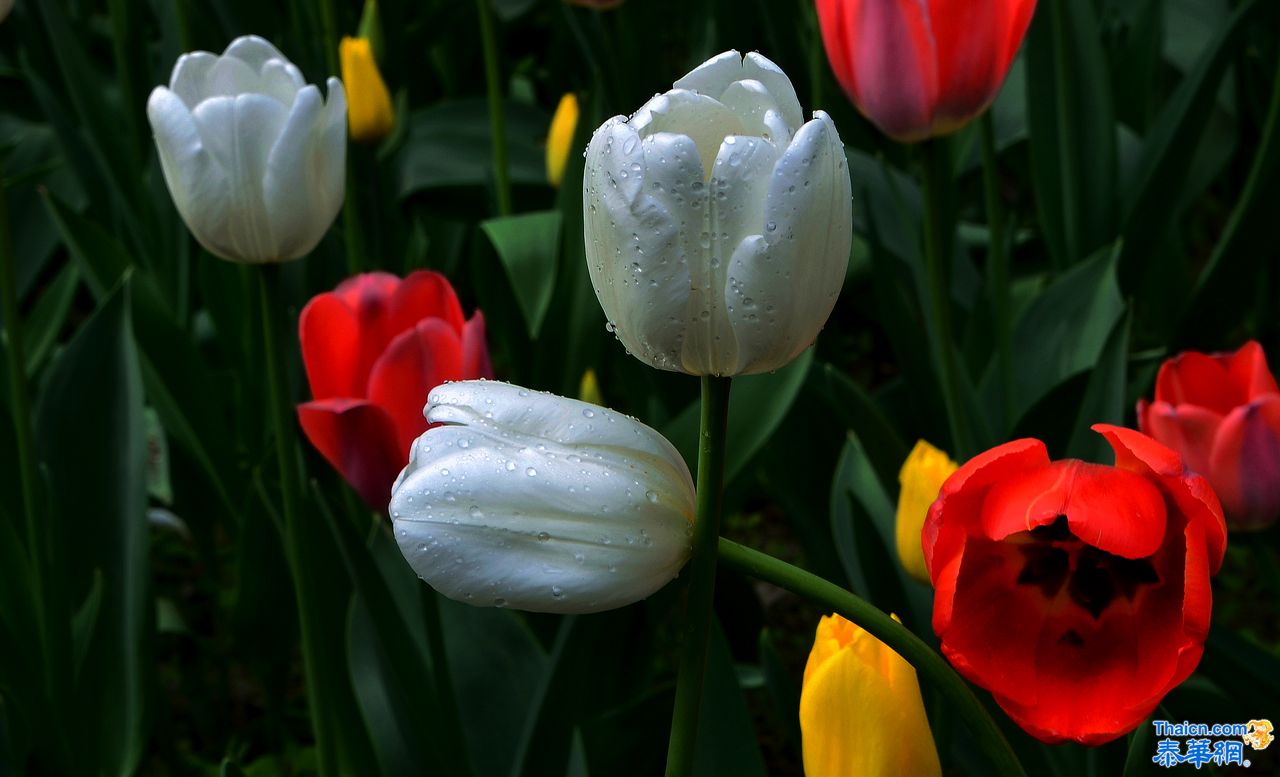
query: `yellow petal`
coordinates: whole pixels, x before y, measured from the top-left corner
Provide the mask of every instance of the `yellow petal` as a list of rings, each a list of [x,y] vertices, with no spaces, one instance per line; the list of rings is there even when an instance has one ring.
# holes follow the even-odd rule
[[[587,369],[584,373],[581,380],[579,389],[578,398],[582,401],[601,406],[605,406],[596,375],[593,369]]]
[[[376,64],[369,41],[364,38],[344,37],[340,44],[340,53],[342,76],[348,99],[349,132],[352,138],[360,142],[377,142],[389,134],[394,124],[394,116],[388,91]]]
[[[563,177],[579,117],[579,106],[575,95],[570,93],[563,96],[554,115],[549,131],[546,154],[547,179],[553,187],[559,187]]]
[[[800,703],[803,760],[806,777],[890,776],[935,777],[942,772],[914,669],[904,659],[866,632],[837,614],[822,618],[806,668]]]
[[[958,467],[945,453],[923,440],[919,440],[900,469],[899,480],[901,486],[896,513],[896,540],[898,555],[903,568],[913,577],[925,583],[930,583],[922,552],[921,534],[928,511],[946,480]]]

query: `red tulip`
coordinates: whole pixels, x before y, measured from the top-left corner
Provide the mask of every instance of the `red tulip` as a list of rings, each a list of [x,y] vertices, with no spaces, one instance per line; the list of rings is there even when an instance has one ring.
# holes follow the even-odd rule
[[[827,56],[840,84],[861,112],[882,131],[899,141],[912,142],[952,132],[986,109],[995,100],[1035,10],[1035,0],[817,0],[817,10]]]
[[[1248,342],[1235,353],[1211,355],[1188,351],[1163,363],[1157,377],[1154,402],[1138,401],[1139,429],[1179,452],[1191,469],[1204,475],[1215,488],[1231,526],[1245,529],[1264,528],[1280,518],[1280,390],[1268,367],[1264,352],[1257,342]]]
[[[298,406],[299,421],[309,440],[375,510],[385,510],[393,482],[408,460],[411,443],[429,427],[422,413],[430,389],[445,381],[493,376],[486,345],[484,318],[479,311],[467,321],[449,280],[436,272],[418,271],[402,280],[387,273],[362,274],[344,281],[336,290],[315,296],[301,312],[299,331],[303,359],[314,400]]]
[[[961,674],[991,691],[998,704],[1026,731],[1048,743],[1072,740],[1089,746],[1107,742],[1139,726],[1167,692],[1189,676],[1199,662],[1211,618],[1210,576],[1222,565],[1227,533],[1218,500],[1204,478],[1186,471],[1177,453],[1135,431],[1107,425],[1095,425],[1115,451],[1115,467],[1070,460],[1051,461],[1042,442],[1027,438],[998,446],[968,461],[945,482],[929,513],[922,536],[926,565],[935,587],[933,624],[944,654]]]

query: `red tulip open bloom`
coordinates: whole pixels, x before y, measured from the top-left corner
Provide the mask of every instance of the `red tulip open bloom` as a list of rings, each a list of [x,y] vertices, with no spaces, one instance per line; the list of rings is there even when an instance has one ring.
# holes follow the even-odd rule
[[[298,406],[299,421],[310,442],[349,482],[372,509],[386,510],[393,482],[407,462],[411,443],[429,427],[422,413],[430,389],[446,381],[493,376],[486,345],[484,318],[479,311],[468,321],[449,281],[437,272],[418,271],[402,280],[387,273],[362,274],[344,281],[335,291],[315,296],[302,311],[299,324],[301,349],[313,400]]]
[[[1180,453],[1191,469],[1205,476],[1216,490],[1230,526],[1246,529],[1266,528],[1280,518],[1280,390],[1273,374],[1268,369],[1265,353],[1257,342],[1249,342],[1233,354],[1184,353],[1163,363],[1158,373],[1153,402],[1138,402],[1139,429]]]
[[[933,625],[945,656],[962,675],[990,691],[1008,715],[1031,735],[1049,743],[1071,740],[1090,746],[1107,742],[1137,727],[1168,692],[1191,674],[1201,657],[1210,622],[1211,600],[1210,577],[1221,566],[1227,532],[1218,501],[1205,479],[1187,471],[1177,453],[1136,431],[1105,425],[1095,426],[1115,450],[1115,467],[1070,460],[1051,461],[1042,442],[1027,438],[998,446],[968,461],[947,480],[930,510],[922,536],[925,562],[935,587]]]
[[[954,131],[986,109],[995,100],[1035,10],[1035,0],[817,0],[817,10],[826,52],[837,79],[859,110],[881,130],[898,141],[912,142]]]

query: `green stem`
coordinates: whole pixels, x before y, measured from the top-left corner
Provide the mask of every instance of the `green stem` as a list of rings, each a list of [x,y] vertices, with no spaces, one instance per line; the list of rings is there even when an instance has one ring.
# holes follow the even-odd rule
[[[316,744],[318,773],[323,777],[339,774],[336,740],[321,689],[326,681],[321,663],[321,652],[324,648],[319,642],[320,615],[311,600],[312,580],[317,578],[316,561],[302,535],[308,529],[299,525],[298,501],[301,485],[293,423],[294,408],[290,396],[283,367],[290,352],[281,320],[285,307],[280,287],[281,268],[277,263],[260,266],[260,294],[264,352],[270,396],[270,411],[275,435],[281,492],[285,549],[291,566],[299,620],[307,694]]]
[[[322,32],[326,66],[330,75],[339,76],[338,47],[338,32],[334,0],[319,0],[321,15]]]
[[[488,98],[492,152],[499,216],[510,216],[513,212],[512,197],[509,170],[505,113],[494,21],[488,0],[477,0],[477,4],[483,48]]]
[[[726,567],[781,587],[842,615],[894,650],[936,688],[959,714],[998,775],[1025,775],[1025,772],[999,727],[963,679],[954,672],[944,659],[912,632],[866,601],[820,577],[775,558],[722,538],[719,542],[719,557]]]
[[[923,173],[925,200],[925,259],[929,302],[928,311],[929,331],[935,364],[941,372],[942,391],[951,435],[952,454],[959,460],[964,460],[973,454],[965,409],[960,403],[959,366],[956,358],[951,323],[949,269],[952,255],[954,230],[950,146],[945,137],[927,141],[921,145],[924,154]]]
[[[1066,256],[1061,258],[1049,250],[1051,266],[1055,274],[1079,259],[1077,246],[1079,225],[1077,211],[1078,173],[1075,167],[1075,125],[1069,102],[1072,85],[1070,79],[1076,68],[1067,51],[1067,21],[1065,7],[1068,0],[1050,0],[1057,80],[1054,85],[1057,113],[1058,145],[1063,216],[1063,240]]]
[[[725,442],[731,379],[703,375],[701,394],[701,428],[699,442],[697,497],[697,515],[694,529],[692,557],[688,565],[689,579],[684,618],[683,640],[666,770],[667,777],[684,777],[692,773],[712,615],[719,530],[723,499],[723,478],[727,451]]]
[[[1012,359],[1012,331],[1010,289],[1010,262],[1006,242],[1004,216],[1000,201],[998,165],[992,112],[988,111],[981,119],[981,143],[984,175],[985,205],[989,234],[988,257],[988,278],[992,303],[997,355],[997,373],[1000,381],[1004,426],[1006,430],[1013,422],[1013,403],[1014,375]]]
[[[346,187],[343,204],[344,240],[348,273],[353,276],[363,272],[363,263],[361,253],[363,237],[356,194],[358,190],[357,181],[357,165],[360,163],[352,158],[356,149],[349,146],[347,160]]]

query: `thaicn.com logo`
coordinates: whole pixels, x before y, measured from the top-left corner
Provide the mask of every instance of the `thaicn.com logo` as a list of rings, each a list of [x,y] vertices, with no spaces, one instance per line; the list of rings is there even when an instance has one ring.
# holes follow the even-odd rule
[[[1198,769],[1208,765],[1251,767],[1250,753],[1267,749],[1275,739],[1275,730],[1269,719],[1256,719],[1245,723],[1217,724],[1159,721],[1152,722],[1157,742],[1152,762],[1166,768],[1182,765],[1193,765]]]

